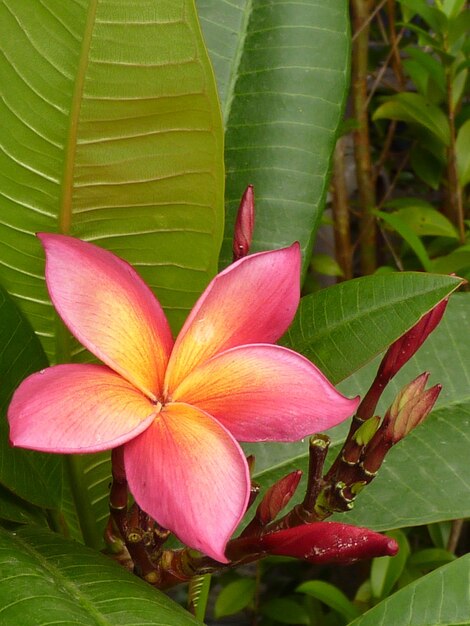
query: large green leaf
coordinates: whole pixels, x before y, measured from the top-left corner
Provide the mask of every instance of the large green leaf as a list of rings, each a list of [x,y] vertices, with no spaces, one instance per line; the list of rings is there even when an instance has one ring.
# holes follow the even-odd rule
[[[62,480],[62,457],[13,448],[9,444],[6,410],[14,390],[25,377],[47,365],[47,361],[39,341],[30,326],[6,292],[0,286],[0,483],[13,493],[39,506],[53,508],[59,506],[61,498]],[[0,518],[2,505],[0,502]],[[8,506],[4,501],[3,506]]]
[[[351,626],[405,626],[467,626],[470,622],[470,555],[467,555],[419,579],[387,598],[362,616],[350,623]]]
[[[108,248],[130,261],[153,288],[169,314],[174,329],[180,325],[190,307],[216,269],[223,227],[223,156],[222,126],[213,77],[199,28],[193,0],[75,0],[2,0],[0,7],[0,36],[3,54],[0,58],[0,79],[2,83],[0,150],[0,279],[20,303],[43,342],[47,353],[55,359],[56,345],[54,317],[43,279],[43,256],[34,234],[38,231],[57,231],[71,234]]]
[[[468,474],[468,453],[470,442],[470,335],[468,331],[470,303],[469,294],[458,294],[451,298],[444,320],[411,361],[390,385],[379,407],[381,415],[399,388],[423,371],[432,372],[431,382],[444,384],[436,409],[422,425],[391,450],[377,478],[358,496],[354,510],[349,513],[336,516],[338,520],[383,530],[470,516],[470,478]],[[295,468],[307,469],[307,443],[288,446],[250,446],[250,451],[256,455],[258,447],[258,472],[254,478],[265,487]],[[373,378],[378,362],[376,361],[353,376],[340,387],[347,393],[364,393]],[[344,427],[333,434],[332,456],[338,453]],[[301,498],[302,486],[296,500]]]
[[[410,272],[369,276],[341,283],[302,298],[296,317],[282,341],[284,345],[301,353],[314,362],[334,384],[341,381],[363,366],[411,327],[431,308],[460,285],[461,279],[445,276]]]
[[[197,0],[198,12],[217,78],[226,129],[226,147],[227,187],[226,196],[227,222],[222,256],[224,264],[230,260],[232,231],[235,213],[243,191],[249,182],[255,185],[257,211],[253,250],[269,249],[298,240],[308,260],[315,230],[318,224],[328,183],[329,164],[342,114],[348,79],[349,45],[349,24],[347,3],[342,0],[323,2],[308,0],[301,2],[250,0]]]
[[[48,532],[25,528],[12,534],[0,529],[0,623],[4,626],[35,626],[46,624],[75,624],[95,626],[185,626],[201,624],[160,592],[154,589],[102,555]]]

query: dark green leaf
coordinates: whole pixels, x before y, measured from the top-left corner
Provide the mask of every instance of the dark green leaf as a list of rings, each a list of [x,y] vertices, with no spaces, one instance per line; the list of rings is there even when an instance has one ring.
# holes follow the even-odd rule
[[[24,528],[12,534],[0,529],[0,619],[2,626],[35,626],[49,624],[96,626],[184,626],[201,624],[161,593],[105,557],[91,550],[46,531]]]
[[[4,520],[24,524],[29,523],[43,525],[46,523],[44,512],[40,509],[31,505],[25,501],[17,497],[4,487],[0,485],[0,520]]]
[[[371,276],[344,282],[303,298],[294,321],[281,343],[297,351],[311,360],[336,384],[364,365],[412,326],[432,307],[459,286],[461,280],[451,277],[409,272]]]
[[[249,578],[241,578],[228,584],[221,591],[216,600],[214,610],[214,615],[216,619],[237,613],[244,609],[251,603],[255,593],[256,585],[255,579]]]
[[[470,578],[470,554],[417,580],[383,601],[348,626],[415,626],[454,626],[458,624],[465,626],[469,625],[470,607],[469,582]]]
[[[445,549],[433,548],[427,548],[413,553],[408,560],[408,565],[415,568],[425,571],[434,569],[453,561],[457,558],[454,554]]]
[[[261,609],[261,613],[278,622],[285,624],[306,625],[310,625],[310,619],[306,609],[293,600],[286,598],[275,598],[269,600],[262,605]]]
[[[44,507],[54,508],[60,506],[62,483],[62,457],[58,455],[48,455],[10,447],[8,435],[9,429],[6,416],[7,408],[14,391],[25,377],[47,366],[47,360],[39,342],[30,325],[4,290],[0,286],[0,483],[18,496],[34,504]]]
[[[300,240],[305,262],[309,260],[314,234],[319,222],[328,185],[330,161],[341,119],[348,80],[349,30],[348,6],[343,0],[293,2],[267,2],[263,0],[223,2],[219,0],[197,0],[198,11],[217,77],[226,127],[226,150],[227,184],[226,197],[227,221],[222,255],[224,264],[230,261],[232,232],[236,210],[245,187],[250,183],[254,184],[257,210],[253,250],[270,249]]]
[[[358,609],[339,588],[329,583],[319,580],[311,580],[301,584],[296,588],[296,592],[305,594],[313,597],[322,602],[335,611],[339,613],[346,619],[350,621],[356,618],[361,613]]]
[[[372,595],[376,598],[383,598],[389,595],[404,570],[410,551],[409,544],[405,534],[402,531],[396,530],[386,533],[391,537],[396,540],[399,546],[398,554],[393,557],[384,557],[374,558],[372,562],[370,578]]]

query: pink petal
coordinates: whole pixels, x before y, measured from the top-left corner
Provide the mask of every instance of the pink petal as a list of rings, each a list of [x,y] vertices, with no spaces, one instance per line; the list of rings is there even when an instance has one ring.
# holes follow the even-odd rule
[[[394,556],[398,550],[398,545],[393,539],[362,527],[357,527],[335,522],[317,522],[266,534],[258,540],[259,547],[265,549],[271,554],[297,557],[313,563],[339,563],[348,564],[360,559],[366,559],[384,556]]]
[[[172,394],[173,400],[186,402],[200,408],[216,418],[240,441],[293,441],[335,426],[353,414],[360,398],[348,399],[338,392],[320,371],[310,361],[296,353],[280,346],[262,344],[237,347],[217,355],[194,370],[185,378]]]
[[[48,234],[39,234],[46,251],[46,281],[53,304],[73,335],[97,357],[154,400],[162,388],[164,374],[172,344],[171,332],[160,305],[150,290],[131,266],[111,253],[91,244],[67,236]]]
[[[124,453],[126,472],[130,489],[140,507],[164,527],[174,532],[181,541],[221,562],[227,562],[224,552],[226,544],[245,512],[249,495],[250,482],[246,459],[238,445],[229,433],[212,418],[195,408],[181,403],[166,405],[160,415],[148,430],[125,446]]]
[[[299,302],[300,268],[301,258],[299,245],[295,243],[288,248],[255,254],[244,258],[233,264],[213,279],[196,304],[178,336],[170,361],[165,381],[166,389],[171,392],[192,369],[215,354],[238,345],[253,343],[272,343],[281,337],[293,319]]]
[[[10,425],[10,442],[15,446],[55,453],[79,453],[100,451],[118,446],[138,435],[150,425],[157,411],[151,401],[120,376],[105,366],[75,364],[50,367],[25,379],[15,393],[8,411],[8,418]]]

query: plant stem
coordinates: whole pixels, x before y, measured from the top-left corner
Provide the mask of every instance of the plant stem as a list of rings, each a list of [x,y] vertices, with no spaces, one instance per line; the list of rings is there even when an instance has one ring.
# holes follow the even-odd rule
[[[357,182],[361,207],[360,232],[360,256],[361,272],[365,275],[373,273],[377,267],[376,252],[376,224],[372,211],[375,207],[375,198],[374,179],[371,160],[371,149],[370,145],[367,100],[368,55],[370,11],[370,0],[352,0],[351,4],[354,33],[352,59],[352,101],[355,119],[358,125],[353,134],[354,142]]]
[[[353,275],[351,238],[350,231],[349,204],[345,173],[345,165],[344,161],[345,151],[345,142],[346,138],[343,136],[338,139],[334,153],[333,178],[333,200],[332,207],[334,222],[335,252],[336,259],[342,271],[342,276],[338,277],[338,282],[351,279]]]

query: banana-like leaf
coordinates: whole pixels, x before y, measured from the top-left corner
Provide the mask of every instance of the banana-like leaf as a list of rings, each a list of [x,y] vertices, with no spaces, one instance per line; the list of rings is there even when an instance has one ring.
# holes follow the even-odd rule
[[[391,450],[376,479],[360,493],[352,511],[334,517],[339,521],[385,530],[470,516],[470,482],[468,472],[468,451],[470,444],[470,336],[468,329],[470,299],[468,294],[457,294],[451,298],[443,321],[418,352],[390,384],[379,407],[378,413],[382,415],[399,389],[425,370],[431,372],[430,384],[442,383],[443,389],[436,408],[424,423]],[[303,444],[292,444],[291,448],[260,446],[259,457],[255,445],[250,445],[250,451],[257,456],[258,473],[253,477],[265,488],[292,470],[299,468],[307,471],[307,442]],[[361,370],[339,387],[346,393],[365,393],[373,378],[379,362],[375,361]],[[334,434],[331,459],[339,452],[344,427]],[[302,483],[292,502],[300,501],[302,494]]]
[[[87,626],[143,626],[196,626],[199,622],[163,594],[125,570],[104,556],[52,533],[31,528],[24,528],[12,534],[0,529],[0,621],[3,626],[34,626],[49,624],[61,624]]]
[[[227,220],[222,255],[223,264],[229,263],[231,252],[231,235],[236,211],[242,194],[248,183],[254,184],[257,210],[253,250],[271,249],[299,240],[307,262],[321,213],[328,184],[329,164],[342,114],[348,80],[349,46],[349,24],[347,3],[342,0],[290,2],[266,2],[262,0],[196,0],[206,41],[216,74],[226,129],[226,144],[225,155],[227,174],[226,206]]]
[[[223,135],[215,84],[200,31],[193,0],[76,0],[2,0],[0,7],[0,36],[3,54],[0,58],[0,78],[3,88],[0,106],[0,279],[26,312],[50,357],[64,358],[63,346],[58,356],[55,318],[45,288],[42,250],[33,233],[43,231],[68,233],[108,248],[130,261],[152,287],[169,314],[174,330],[179,327],[187,312],[216,269],[223,228]]]
[[[469,586],[470,582],[470,554],[438,569],[406,586],[380,603],[362,616],[351,622],[349,626],[414,626],[465,626],[469,624],[470,608]]]

